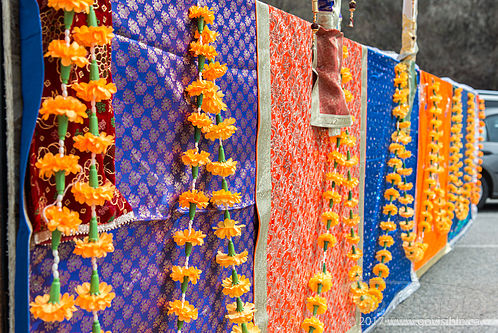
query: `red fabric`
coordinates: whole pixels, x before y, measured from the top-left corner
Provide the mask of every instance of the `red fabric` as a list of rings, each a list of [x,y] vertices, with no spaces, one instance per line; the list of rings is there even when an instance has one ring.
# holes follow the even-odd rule
[[[57,122],[55,116],[51,116],[46,120],[38,118],[30,150],[30,154],[27,186],[26,191],[29,217],[33,226],[34,233],[47,230],[41,214],[44,207],[54,202],[56,197],[54,176],[47,181],[39,177],[39,171],[35,166],[36,161],[48,152],[57,153],[58,147]],[[63,10],[57,11],[47,6],[46,1],[39,0],[40,14],[42,26],[43,49],[46,54],[49,43],[55,39],[64,39]],[[106,224],[125,213],[133,211],[125,198],[116,190],[112,202],[108,202],[103,206],[96,207],[100,224]],[[47,57],[45,61],[45,76],[43,98],[52,97],[61,94],[60,61]],[[91,154],[83,153],[73,148],[73,138],[75,134],[87,132],[88,128],[88,118],[81,124],[69,123],[68,130],[68,135],[65,140],[66,154],[74,154],[80,156],[79,163],[85,170],[86,179],[88,179],[88,172]],[[108,148],[106,155],[96,155],[97,169],[101,184],[108,180],[115,184],[115,169],[114,164],[115,146]],[[97,114],[99,121],[99,131],[115,135],[114,118],[111,99],[97,104]],[[101,77],[106,78],[108,83],[112,82],[111,73],[111,45],[97,48],[96,52]],[[64,196],[63,205],[73,210],[78,211],[84,224],[89,223],[91,212],[88,206],[76,203],[72,194],[69,189]],[[96,14],[99,24],[112,26],[111,2],[99,0],[95,7]],[[89,67],[80,68],[73,66],[71,71],[70,82],[89,82]],[[73,27],[86,25],[86,13],[76,14],[74,18]],[[66,179],[66,187],[72,182],[74,175],[68,175]],[[68,88],[68,95],[75,96],[72,89]],[[86,107],[90,108],[89,102]]]
[[[343,35],[339,30],[333,29],[325,29],[321,27],[317,33],[317,71],[319,79],[320,107],[320,114],[335,115],[350,115],[346,102],[344,93],[341,86],[341,80],[340,69],[342,65],[342,57]]]
[[[319,218],[327,206],[322,197],[323,192],[330,188],[330,182],[325,180],[325,174],[330,166],[326,155],[333,150],[328,135],[328,129],[312,127],[309,120],[311,113],[312,66],[311,51],[312,37],[310,24],[292,15],[270,7],[271,111],[271,166],[272,188],[271,217],[267,241],[267,296],[268,332],[301,332],[301,322],[312,315],[306,308],[306,298],[313,295],[308,286],[309,279],[318,271],[322,261],[323,250],[317,246],[318,236],[326,230]],[[325,332],[346,332],[355,324],[355,308],[349,297],[349,285],[347,273],[353,264],[345,255],[350,249],[342,234],[350,229],[342,224],[332,229],[339,243],[327,253],[327,268],[332,275],[333,288],[322,295],[327,298],[328,310],[324,315],[317,316],[325,323]],[[346,86],[356,97],[349,105],[356,120],[349,132],[358,138],[360,131],[361,47],[357,44],[347,41],[350,48],[346,66],[350,67],[354,80]],[[359,166],[351,168],[353,177],[359,177]],[[359,156],[359,139],[358,144],[352,151],[353,156]],[[346,209],[339,208],[341,216],[346,214]],[[360,193],[356,188],[353,194],[357,199]],[[344,174],[345,168],[339,168],[339,172]],[[340,151],[345,152],[343,146]]]

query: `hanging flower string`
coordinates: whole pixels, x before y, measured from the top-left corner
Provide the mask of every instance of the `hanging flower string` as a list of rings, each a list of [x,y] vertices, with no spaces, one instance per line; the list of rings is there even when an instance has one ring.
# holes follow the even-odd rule
[[[208,159],[207,153],[202,152],[197,155],[204,155],[202,162],[211,174],[222,177],[222,189],[213,192],[210,200],[213,205],[225,207],[224,218],[215,228],[215,234],[219,239],[228,239],[228,254],[219,251],[215,259],[220,266],[233,268],[231,276],[224,279],[222,283],[224,294],[236,299],[236,301],[227,305],[227,319],[236,325],[232,328],[232,332],[255,333],[260,332],[259,328],[252,323],[255,310],[254,304],[249,302],[243,302],[241,297],[250,290],[251,285],[249,279],[243,275],[239,276],[236,267],[247,261],[248,252],[236,253],[232,238],[241,235],[243,226],[237,221],[231,219],[229,208],[235,204],[241,202],[241,194],[229,191],[227,178],[236,172],[237,162],[226,158],[223,146],[223,141],[228,139],[236,132],[235,119],[231,118],[223,120],[220,113],[228,108],[222,99],[224,95],[214,81],[223,76],[227,70],[227,66],[214,61],[217,54],[216,49],[210,44],[216,41],[218,33],[209,29],[207,25],[214,23],[214,12],[207,7],[192,6],[189,11],[189,18],[197,20],[197,30],[195,34],[196,41],[191,42],[190,51],[198,58],[199,78],[186,88],[187,93],[197,101],[197,113],[193,113],[188,119],[195,127],[196,143],[202,132],[205,138],[212,141],[219,140],[218,157],[218,162],[213,162]],[[203,197],[203,206],[207,206],[207,197]],[[215,115],[215,122],[211,118],[210,114]]]
[[[467,112],[467,118],[466,129],[467,133],[465,137],[466,141],[465,148],[464,171],[465,173],[463,177],[464,181],[463,190],[463,196],[468,199],[464,202],[468,205],[472,202],[473,204],[477,204],[479,200],[479,188],[477,182],[477,167],[476,163],[477,159],[476,129],[478,124],[476,122],[476,110],[475,95],[471,93],[468,93]]]
[[[460,160],[464,157],[462,151],[463,145],[462,141],[463,135],[462,136],[463,123],[462,88],[456,88],[453,93],[452,102],[453,102],[451,119],[452,123],[451,130],[450,146],[449,150],[450,154],[449,162],[448,189],[448,201],[447,206],[449,215],[453,218],[455,214],[458,220],[463,220],[468,215],[469,209],[469,202],[465,203],[465,199],[463,195],[463,183],[462,179],[463,173],[461,169],[464,163]]]
[[[175,233],[174,240],[178,246],[185,246],[185,261],[184,266],[173,266],[171,278],[181,283],[182,300],[176,300],[168,303],[168,313],[177,315],[177,333],[182,331],[184,324],[197,319],[198,315],[198,309],[186,300],[186,294],[189,283],[196,284],[202,271],[197,268],[188,266],[193,247],[203,245],[206,235],[200,231],[192,229],[197,208],[204,209],[209,203],[209,198],[201,191],[196,189],[196,184],[199,174],[199,167],[211,163],[208,152],[198,150],[203,128],[211,125],[212,121],[208,114],[202,112],[203,96],[206,89],[204,76],[211,78],[217,75],[213,70],[206,72],[205,67],[206,54],[213,51],[209,44],[215,41],[217,33],[211,31],[200,22],[201,27],[197,29],[195,36],[196,40],[191,45],[194,54],[198,59],[198,67],[199,75],[198,80],[188,87],[187,92],[197,99],[196,112],[192,113],[188,118],[194,127],[194,148],[183,153],[182,160],[184,164],[191,167],[192,177],[191,189],[181,194],[179,200],[180,206],[189,209],[189,224],[187,229]],[[199,21],[207,19],[208,22],[212,22],[210,11],[205,8],[200,8],[196,10],[190,9],[189,16],[198,15]]]
[[[102,333],[99,320],[98,312],[110,307],[115,295],[112,291],[112,287],[104,282],[100,282],[98,271],[97,258],[101,258],[114,251],[112,234],[104,233],[99,234],[96,207],[104,205],[106,201],[111,201],[114,195],[115,187],[110,181],[100,184],[96,163],[96,154],[104,154],[110,145],[114,145],[114,137],[103,132],[99,133],[96,103],[111,99],[116,90],[114,83],[107,83],[105,79],[101,79],[95,56],[95,47],[110,44],[113,37],[112,27],[98,26],[93,4],[89,6],[87,18],[87,26],[83,26],[73,29],[73,37],[81,45],[90,49],[90,65],[89,82],[74,83],[71,88],[76,92],[76,96],[90,103],[89,130],[86,134],[74,137],[74,147],[80,151],[91,154],[88,183],[81,181],[77,182],[71,189],[76,201],[89,206],[92,214],[89,225],[89,234],[82,240],[76,239],[74,253],[83,257],[91,259],[92,270],[90,283],[86,282],[76,287],[76,305],[93,314],[92,333]]]
[[[482,152],[483,146],[482,142],[486,140],[483,135],[485,130],[485,124],[484,119],[486,118],[485,113],[485,104],[484,100],[478,98],[479,107],[478,119],[479,117],[479,127],[478,131],[479,131],[478,141],[479,141],[478,145],[477,158],[478,156],[477,163],[477,178],[476,185],[474,188],[474,192],[477,194],[474,194],[474,201],[476,206],[480,199],[480,190],[482,185],[481,180],[482,176],[483,150]]]
[[[52,232],[52,240],[51,244],[53,256],[52,275],[53,279],[49,294],[36,297],[34,302],[30,303],[30,311],[34,317],[47,322],[58,322],[71,319],[73,314],[76,310],[74,297],[67,294],[61,296],[60,289],[61,289],[58,266],[60,260],[58,250],[62,235],[70,235],[77,230],[82,221],[77,213],[63,206],[63,199],[66,192],[65,177],[72,173],[76,174],[81,171],[81,167],[78,163],[79,157],[74,155],[65,155],[65,142],[69,121],[78,123],[82,123],[87,116],[86,111],[86,106],[76,98],[68,96],[67,87],[69,80],[71,68],[74,65],[81,67],[88,64],[87,51],[76,42],[71,42],[71,28],[75,12],[89,12],[89,1],[74,1],[70,3],[54,0],[50,0],[48,5],[56,10],[64,10],[64,40],[53,40],[48,47],[48,51],[45,55],[61,61],[61,94],[53,98],[48,98],[43,102],[39,114],[45,121],[52,115],[56,116],[58,126],[59,148],[58,153],[47,153],[36,162],[40,177],[47,178],[55,177],[57,195],[55,203],[44,208],[42,215],[47,224],[47,228]]]

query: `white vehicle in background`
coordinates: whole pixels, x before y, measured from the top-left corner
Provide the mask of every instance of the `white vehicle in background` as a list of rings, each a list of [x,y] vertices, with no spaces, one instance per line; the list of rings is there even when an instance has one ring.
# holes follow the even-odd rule
[[[483,134],[485,140],[483,143],[483,153],[482,176],[481,180],[482,184],[481,195],[480,200],[478,204],[478,208],[481,209],[488,198],[494,199],[498,198],[498,91],[478,90],[479,97],[485,101],[486,110],[485,111],[485,130]]]

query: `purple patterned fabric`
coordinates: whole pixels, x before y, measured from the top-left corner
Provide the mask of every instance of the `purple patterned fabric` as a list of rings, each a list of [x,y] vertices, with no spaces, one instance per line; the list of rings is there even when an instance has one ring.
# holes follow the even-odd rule
[[[99,313],[102,328],[113,333],[172,332],[176,322],[176,317],[167,315],[166,303],[180,297],[180,284],[169,277],[172,265],[182,265],[184,261],[183,248],[177,247],[172,238],[174,232],[187,228],[189,219],[185,215],[167,221],[137,222],[112,231],[116,250],[105,258],[98,260],[100,279],[111,284],[116,295],[111,308]],[[218,239],[213,233],[211,228],[223,217],[220,212],[213,210],[196,216],[196,227],[208,235],[205,246],[194,247],[190,263],[203,271],[199,283],[193,287],[190,283],[186,299],[198,308],[199,319],[185,325],[185,332],[227,332],[232,325],[223,317],[226,313],[225,304],[234,300],[222,294],[221,280],[229,275],[228,270],[221,267],[214,261],[218,249],[227,247],[227,241]],[[82,282],[90,281],[91,267],[90,259],[84,259],[72,253],[74,246],[72,242],[61,244],[60,249],[61,262],[60,266],[62,291],[75,295],[74,288]],[[31,253],[31,299],[41,294],[47,293],[50,289],[52,256],[50,248],[46,246],[36,246]],[[76,312],[71,320],[60,323],[47,323],[31,318],[31,332],[43,333],[70,332],[91,332],[92,317],[89,313],[81,309]],[[241,237],[233,239],[237,252],[246,248],[250,254],[254,252],[254,233],[253,224],[248,223]],[[254,207],[250,207],[232,212],[233,218],[240,221],[254,221]],[[253,280],[252,270],[253,266],[252,254],[248,256],[248,262],[240,266],[239,273]],[[243,301],[253,301],[252,291],[243,296]]]
[[[138,220],[168,219],[175,207],[179,195],[187,189],[190,183],[190,170],[183,165],[180,158],[182,152],[193,148],[193,127],[186,119],[193,111],[184,94],[185,87],[193,81],[197,75],[196,60],[188,52],[188,46],[193,37],[194,21],[188,18],[188,8],[196,3],[195,1],[164,1],[137,0],[128,2],[113,1],[113,24],[117,35],[113,44],[113,77],[118,89],[113,104],[116,117],[116,158],[117,186],[133,208]],[[254,204],[255,168],[255,144],[257,128],[257,100],[255,3],[251,0],[231,1],[204,1],[201,5],[207,5],[215,11],[216,20],[212,28],[220,33],[217,41],[218,61],[227,63],[229,70],[217,83],[226,95],[224,99],[229,108],[223,116],[236,118],[239,131],[226,142],[225,149],[227,156],[239,161],[237,173],[229,179],[231,189],[243,194],[243,201],[235,208],[241,208]],[[212,177],[201,171],[200,188],[209,192],[220,189],[218,177]],[[200,149],[214,153],[217,147],[212,141],[202,140]]]

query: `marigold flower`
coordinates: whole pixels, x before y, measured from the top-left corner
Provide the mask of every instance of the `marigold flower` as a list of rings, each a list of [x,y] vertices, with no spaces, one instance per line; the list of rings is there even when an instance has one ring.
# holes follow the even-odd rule
[[[408,115],[409,110],[409,106],[407,105],[399,105],[395,107],[392,112],[393,115],[398,118],[403,119]]]
[[[377,251],[375,257],[377,261],[384,263],[386,263],[393,259],[390,251],[383,249],[378,251]]]
[[[406,104],[408,101],[409,89],[398,89],[398,87],[393,95],[393,101],[396,103],[402,104]]]
[[[199,56],[201,55],[210,60],[215,58],[218,55],[215,48],[211,45],[207,44],[203,44],[196,41],[192,41],[190,44],[190,50],[195,56]]]
[[[389,147],[389,151],[392,153],[397,154],[397,152],[404,150],[405,148],[402,144],[396,143],[391,143]]]
[[[367,292],[366,294],[359,297],[356,303],[361,313],[366,314],[370,313],[374,311],[378,305],[377,299],[372,295]]]
[[[378,239],[378,244],[383,247],[389,247],[393,245],[394,244],[394,240],[391,236],[387,235],[380,235]]]
[[[77,173],[81,171],[81,166],[78,164],[79,156],[73,155],[68,155],[60,156],[60,154],[55,155],[51,153],[47,153],[34,164],[39,170],[39,176],[42,178],[49,178],[56,174],[56,173],[60,171],[64,171],[66,176],[72,173]]]
[[[210,161],[209,157],[210,153],[203,151],[198,151],[195,149],[191,149],[183,153],[182,158],[183,163],[192,167],[197,167],[208,164]]]
[[[405,149],[405,150],[398,152],[398,157],[403,158],[401,159],[406,159],[411,157],[412,154],[411,151]]]
[[[323,333],[324,329],[324,324],[317,318],[313,316],[314,317],[304,319],[303,323],[301,324],[301,328],[307,332],[309,332],[311,328],[313,328],[313,332],[319,333]]]
[[[230,256],[221,252],[222,251],[218,251],[216,258],[216,262],[223,267],[229,267],[235,265],[239,265],[245,263],[247,260],[248,253],[246,249],[241,253],[237,254],[234,256]]]
[[[194,35],[194,39],[195,38],[199,40],[202,36],[202,44],[209,44],[215,42],[219,34],[216,31],[210,30],[208,26],[204,26],[204,28],[201,34],[199,33],[197,29],[196,30]],[[211,80],[211,79],[206,78],[206,79]]]
[[[360,266],[356,265],[352,267],[351,268],[348,273],[348,277],[350,281],[356,281],[361,280],[362,276],[362,269]]]
[[[321,217],[324,224],[328,223],[328,221],[331,221],[331,227],[337,225],[339,222],[339,215],[336,213],[331,211],[327,211],[323,213]]]
[[[222,189],[223,190],[215,191],[212,193],[211,202],[216,205],[222,206],[226,206],[230,207],[237,203],[241,203],[241,195],[238,193],[233,193],[229,191]]]
[[[75,239],[75,247],[73,251],[74,254],[81,256],[84,258],[90,258],[94,257],[99,258],[106,257],[108,252],[109,253],[114,251],[113,240],[113,235],[108,233],[100,233],[98,241],[89,241],[88,236],[83,239]]]
[[[64,40],[54,40],[50,42],[48,48],[48,52],[43,56],[47,57],[60,58],[62,66],[70,66],[74,64],[79,67],[82,67],[90,63],[87,58],[87,51],[84,46],[80,46],[77,42],[73,42],[68,46]]]
[[[411,137],[403,131],[401,130],[395,132],[391,135],[391,139],[396,142],[399,142],[405,145],[406,145],[411,142]]]
[[[414,210],[412,208],[405,206],[399,210],[399,215],[404,218],[409,218],[413,216],[414,214]]]
[[[214,62],[209,64],[204,68],[204,69],[202,73],[204,79],[213,81],[223,76],[226,72],[228,68],[227,68],[226,64],[221,64],[218,62]]]
[[[414,223],[413,221],[405,221],[400,223],[400,228],[405,231],[409,231],[413,229]]]
[[[396,158],[392,158],[386,163],[391,167],[401,168],[403,164],[403,163],[400,159]]]
[[[345,95],[345,99],[347,103],[349,103],[354,100],[354,95],[347,89],[343,89]]]
[[[91,47],[95,45],[103,46],[111,43],[112,38],[114,38],[113,29],[112,27],[104,26],[82,26],[78,27],[73,27],[73,37],[76,42],[86,47]]]
[[[62,207],[60,208],[56,206],[50,206],[45,209],[45,216],[47,220],[47,228],[52,232],[57,229],[64,234],[69,235],[78,229],[78,227],[82,222],[79,216],[78,212],[72,211],[66,207]]]
[[[106,152],[108,147],[114,144],[114,135],[108,135],[104,132],[100,133],[98,137],[93,134],[88,132],[83,135],[78,135],[73,137],[75,142],[73,146],[82,152],[88,152],[98,154],[102,154]]]
[[[351,135],[344,134],[342,138],[341,143],[342,144],[349,147],[354,147],[356,143],[356,137],[355,137]]]
[[[224,96],[223,92],[216,86],[216,89],[213,90],[204,95],[202,106],[202,110],[214,114],[218,114],[222,111],[224,111],[227,109],[227,105],[224,103],[222,99]]]
[[[394,78],[394,85],[397,86],[401,87],[399,88],[404,88],[408,86],[408,73],[404,72],[402,72]]]
[[[317,314],[319,315],[324,314],[327,310],[327,302],[325,298],[320,296],[316,296],[312,297],[308,297],[307,300],[306,306],[308,310],[308,311],[313,312],[315,307],[317,307]]]
[[[410,246],[406,241],[403,245],[406,257],[413,262],[417,262],[423,259],[425,252],[429,245],[425,243],[421,243],[417,242]]]
[[[193,191],[187,191],[181,194],[179,198],[179,203],[181,207],[185,208],[189,208],[190,204],[194,204],[199,208],[204,209],[202,208],[206,208],[209,203],[209,200],[207,196],[201,191],[195,190],[191,190]]]
[[[248,292],[249,292],[251,285],[250,280],[243,275],[239,275],[241,276],[238,276],[238,284],[234,284],[231,276],[226,278],[222,280],[223,292],[224,294],[234,298],[236,297],[240,297],[244,294]]]
[[[346,254],[346,255],[349,259],[353,261],[357,261],[362,258],[363,254],[362,250],[358,248],[355,248],[354,252],[352,247],[351,251]]]
[[[59,95],[54,98],[48,98],[44,100],[42,106],[39,111],[39,113],[42,117],[43,120],[47,120],[50,115],[61,116],[66,116],[69,121],[82,124],[84,118],[85,120],[88,116],[86,112],[87,108],[84,104],[77,99],[71,96],[65,97]]]
[[[246,324],[247,332],[250,333],[261,333],[260,328],[259,330],[258,326],[254,325],[254,323],[250,322]],[[231,333],[243,333],[242,326],[240,325],[234,325],[232,328],[232,329]]]
[[[111,303],[115,296],[115,293],[112,292],[112,286],[102,281],[99,285],[99,294],[93,296],[90,292],[90,283],[86,282],[76,287],[75,290],[78,295],[75,304],[81,308],[89,312],[96,311],[101,311],[111,306]]]
[[[115,187],[109,180],[106,183],[96,188],[91,187],[88,183],[78,182],[74,184],[71,190],[73,194],[76,201],[82,204],[87,204],[88,206],[97,205],[104,205],[106,201],[111,201],[114,195]]]
[[[388,188],[384,193],[384,198],[387,200],[396,200],[399,196],[400,195],[398,191],[397,190],[393,188]]]
[[[343,45],[342,49],[343,53],[342,52],[343,59],[346,59],[348,56],[349,55],[347,46]]]
[[[398,211],[397,207],[393,204],[385,204],[383,208],[383,214],[388,215],[396,215]]]
[[[79,13],[84,12],[88,14],[89,12],[89,7],[93,5],[94,1],[95,0],[48,0],[48,6],[53,8],[56,10],[61,10],[61,9],[68,12],[75,11],[73,12]]]
[[[400,168],[396,170],[398,174],[402,175],[403,176],[408,176],[412,174],[413,170],[412,168]]]
[[[395,173],[390,173],[386,176],[386,180],[388,183],[395,184],[395,185],[400,183],[401,181],[401,176],[399,174]]]
[[[360,216],[358,214],[354,214],[352,218],[348,215],[349,216],[343,216],[343,221],[345,224],[346,225],[350,227],[353,227],[359,224],[360,220]]]
[[[408,233],[410,234],[406,233],[402,233],[401,235],[401,239],[405,242],[411,242],[415,241],[417,235],[413,232]],[[427,222],[422,222],[425,223]]]
[[[334,171],[335,172],[330,172],[325,175],[327,176],[325,176],[327,180],[332,181],[337,185],[341,185],[344,180],[345,180],[341,174]]]
[[[204,238],[207,236],[201,231],[197,231],[193,229],[186,229],[184,230],[178,231],[174,234],[173,238],[175,242],[178,246],[182,246],[188,243],[192,244],[192,246],[204,245]]]
[[[229,238],[242,235],[241,234],[241,228],[246,226],[244,225],[239,225],[237,221],[230,219],[226,219],[224,220],[219,222],[217,226],[218,227],[213,227],[215,235],[220,239]]]
[[[411,124],[411,122],[409,121],[401,121],[403,122],[399,122],[398,127],[402,129],[410,128]]]
[[[330,163],[336,163],[340,165],[344,165],[346,160],[346,156],[338,151],[334,151],[328,154],[328,159]]]
[[[380,291],[382,291],[385,289],[386,285],[386,284],[383,278],[381,277],[373,277],[375,278],[371,278],[369,281],[370,288],[377,289]]]
[[[344,237],[347,242],[351,244],[356,244],[360,241],[360,237],[356,234],[351,235],[351,233],[349,232],[344,234]]]
[[[318,286],[320,283],[322,287],[321,292],[323,293],[329,291],[332,286],[332,278],[330,274],[331,273],[327,273],[319,272],[314,275],[309,281],[308,285],[311,290],[317,294]]]
[[[324,248],[325,244],[325,242],[328,242],[328,247],[330,248],[335,246],[337,242],[337,240],[335,236],[329,233],[322,233],[318,238],[318,246],[322,248]]]
[[[96,102],[100,102],[104,100],[109,100],[112,96],[112,94],[116,93],[117,89],[115,83],[107,83],[106,79],[102,78],[101,79],[89,81],[88,83],[84,82],[76,83],[72,85],[73,90],[75,91],[78,97],[86,101],[91,102],[93,99]]]
[[[237,127],[232,124],[236,123],[234,118],[228,118],[216,125],[213,124],[209,126],[202,128],[202,132],[205,133],[205,138],[213,141],[218,139],[225,140],[229,138],[237,131]]]
[[[237,161],[233,161],[230,157],[230,159],[224,162],[212,162],[208,163],[206,167],[207,171],[214,175],[220,176],[223,177],[227,177],[234,174],[236,170]]]
[[[344,201],[344,206],[349,208],[353,208],[357,206],[358,204],[359,203],[357,199],[351,198],[351,200],[350,200],[346,198],[345,203]]]
[[[401,183],[397,184],[398,188],[403,191],[410,191],[413,187],[413,183],[409,182],[410,183]]]
[[[381,277],[386,278],[389,276],[389,269],[387,265],[383,263],[379,263],[374,266],[372,271],[374,275]]]
[[[230,322],[237,324],[247,323],[252,321],[254,314],[256,311],[255,305],[253,303],[245,302],[243,305],[243,311],[237,311],[237,302],[232,302],[234,303],[227,304],[226,308],[228,313],[225,317],[230,320]]]
[[[367,291],[368,295],[369,295],[374,297],[377,304],[374,306],[378,307],[378,304],[382,302],[383,296],[382,291],[379,290],[375,288],[369,288],[368,293]]]
[[[77,311],[77,309],[74,305],[74,296],[70,296],[69,294],[63,294],[60,299],[60,303],[53,303],[49,302],[50,298],[50,294],[44,294],[36,297],[34,302],[30,302],[30,311],[35,319],[40,319],[46,322],[61,322],[65,320],[69,320],[72,318],[73,312]]]
[[[196,320],[198,317],[198,310],[186,300],[183,302],[180,300],[177,300],[168,302],[168,314],[174,314],[178,317],[178,321],[180,321],[188,323],[192,320]]]
[[[344,180],[343,185],[348,188],[350,189],[354,188],[359,185],[359,181],[358,178],[354,177],[353,176],[350,180],[346,179]]]
[[[352,295],[354,301],[356,297],[364,295],[368,290],[368,286],[366,283],[358,281],[357,281],[350,284],[350,291]]]
[[[189,8],[189,17],[190,19],[197,18],[203,18],[205,24],[213,24],[214,22],[214,13],[209,7],[205,6],[193,6]]]
[[[353,79],[351,78],[353,78],[349,68],[345,67],[342,67],[340,71],[342,81],[342,85],[343,85],[347,83]]]
[[[331,190],[333,191],[325,191],[323,194],[323,198],[326,200],[332,200],[334,204],[340,203],[342,197],[341,196],[338,192]]]
[[[358,160],[357,156],[354,156],[352,157],[348,160],[346,159],[343,164],[345,167],[349,167],[349,168],[354,166],[358,164]]]
[[[183,283],[186,277],[193,285],[197,284],[199,278],[202,271],[198,269],[195,267],[187,267],[173,266],[172,268],[172,272],[170,275],[173,281],[177,281],[181,283]]]
[[[402,73],[407,71],[407,65],[405,63],[401,63],[401,62],[397,64],[396,64],[394,68],[396,76]]]
[[[397,228],[395,223],[390,221],[386,221],[384,222],[380,222],[380,228],[385,231],[395,231],[396,229]]]

